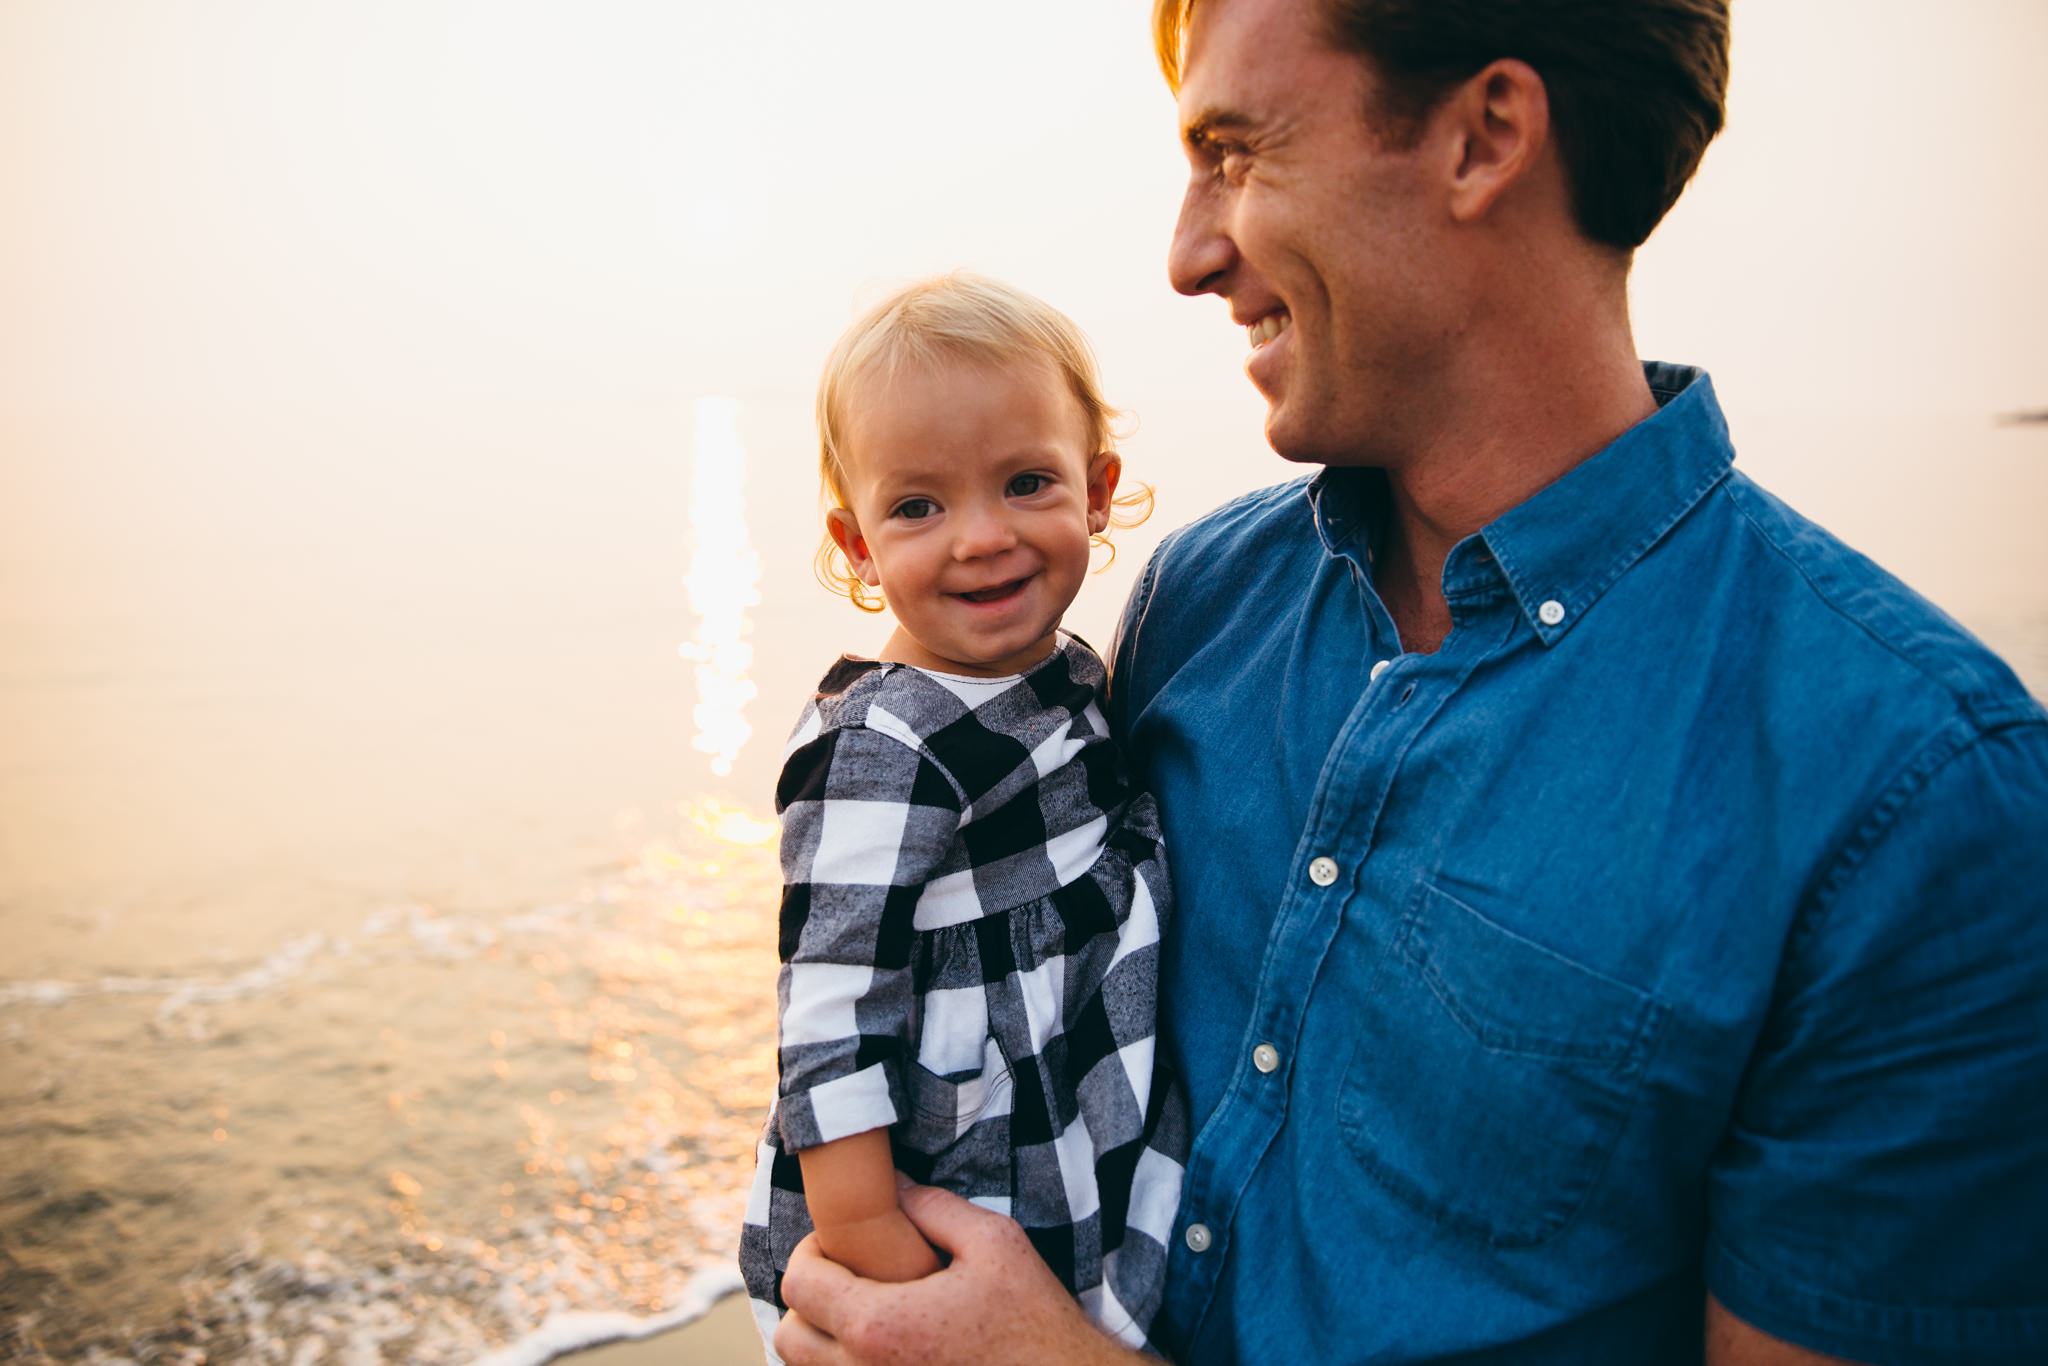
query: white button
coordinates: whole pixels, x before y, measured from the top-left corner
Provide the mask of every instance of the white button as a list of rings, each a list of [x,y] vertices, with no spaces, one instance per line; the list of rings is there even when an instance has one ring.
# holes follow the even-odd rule
[[[1254,1048],[1252,1055],[1254,1064],[1259,1072],[1269,1074],[1276,1070],[1280,1061],[1277,1049],[1269,1043],[1261,1043]]]
[[[1566,614],[1563,605],[1555,600],[1547,600],[1540,605],[1538,612],[1539,620],[1544,624],[1550,626],[1556,626],[1564,620]]]
[[[1203,1223],[1195,1223],[1188,1226],[1184,1235],[1185,1242],[1190,1251],[1198,1254],[1204,1252],[1210,1247],[1212,1239],[1210,1230]]]
[[[1309,866],[1308,872],[1311,882],[1320,887],[1328,887],[1338,879],[1339,868],[1335,861],[1327,857],[1316,857]]]
[[[1391,666],[1391,660],[1380,660],[1371,667],[1370,674],[1370,680],[1377,681]]]

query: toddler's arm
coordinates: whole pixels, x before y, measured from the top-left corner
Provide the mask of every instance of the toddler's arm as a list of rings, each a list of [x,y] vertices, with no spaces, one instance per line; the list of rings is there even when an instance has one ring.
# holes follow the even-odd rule
[[[799,1152],[806,1197],[820,1247],[828,1257],[869,1280],[895,1282],[918,1279],[939,1269],[937,1255],[900,1208],[887,1129],[876,1129]]]
[[[920,890],[941,865],[959,825],[963,806],[954,782],[908,737],[859,725],[822,731],[790,752],[779,787],[784,885],[780,919],[779,1131],[785,1147],[800,1159],[807,1202],[820,1244],[836,1260],[873,1280],[912,1281],[938,1269],[938,1257],[899,1208],[889,1128],[901,1119],[902,1072],[917,1009],[910,971],[914,916]]]

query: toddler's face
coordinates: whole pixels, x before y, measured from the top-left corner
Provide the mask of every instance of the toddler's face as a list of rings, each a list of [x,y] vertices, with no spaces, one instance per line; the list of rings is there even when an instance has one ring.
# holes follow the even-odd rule
[[[1104,529],[1120,467],[1116,455],[1092,451],[1080,406],[1049,361],[998,365],[946,361],[907,369],[856,387],[844,445],[849,507],[828,513],[832,534],[863,581],[882,590],[901,627],[891,642],[890,657],[945,672],[989,676],[1018,672],[1040,661],[1052,648],[1055,631],[1087,574],[1091,534]]]

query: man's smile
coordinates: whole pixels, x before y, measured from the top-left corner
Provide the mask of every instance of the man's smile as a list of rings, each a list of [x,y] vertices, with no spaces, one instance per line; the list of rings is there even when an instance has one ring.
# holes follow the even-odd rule
[[[1246,330],[1252,349],[1258,351],[1291,327],[1291,314],[1283,308],[1267,314],[1248,324]]]

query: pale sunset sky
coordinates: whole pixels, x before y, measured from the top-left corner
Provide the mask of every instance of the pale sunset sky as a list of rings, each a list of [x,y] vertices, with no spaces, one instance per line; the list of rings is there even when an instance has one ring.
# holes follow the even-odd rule
[[[1015,279],[1069,309],[1098,340],[1110,388],[1134,407],[1226,398],[1250,431],[1257,402],[1237,373],[1245,344],[1214,301],[1181,301],[1165,287],[1162,257],[1183,174],[1141,4],[1072,0],[1017,9],[940,0],[744,5],[615,0],[576,4],[507,0],[9,0],[0,24],[0,422],[87,408],[95,433],[220,423],[252,403],[337,411],[424,409],[460,426],[525,403],[665,403],[684,393],[806,397],[822,352],[859,303],[905,277],[963,264]],[[1736,6],[1731,122],[1690,193],[1641,256],[1634,292],[1644,353],[1707,364],[1736,413],[1861,411],[1969,416],[2047,404],[2048,201],[2039,169],[2048,123],[2032,68],[2048,44],[2048,7],[2035,0],[1782,0]]]

